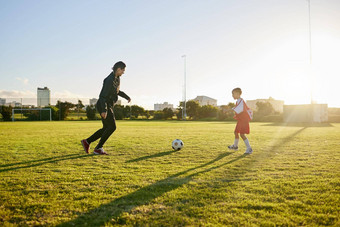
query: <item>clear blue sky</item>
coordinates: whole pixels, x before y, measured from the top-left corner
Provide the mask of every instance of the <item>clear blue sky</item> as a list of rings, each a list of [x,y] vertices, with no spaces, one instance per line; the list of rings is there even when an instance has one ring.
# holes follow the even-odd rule
[[[53,98],[62,97],[78,98],[85,97],[98,97],[104,78],[110,73],[112,65],[117,61],[121,60],[127,63],[126,73],[121,80],[121,89],[131,96],[133,103],[151,109],[154,103],[168,102],[177,105],[182,98],[183,78],[183,54],[187,54],[187,98],[194,98],[198,95],[205,95],[217,99],[219,105],[234,101],[231,96],[231,90],[235,87],[242,87],[244,99],[267,98],[271,96],[276,99],[284,100],[286,104],[309,103],[312,95],[315,101],[328,104],[332,107],[340,107],[339,91],[340,27],[340,0],[311,0],[312,44],[312,65],[309,59],[308,0],[190,0],[90,1],[86,0],[50,1],[40,1],[0,0],[0,97],[36,97],[36,88],[46,86],[51,89]]]

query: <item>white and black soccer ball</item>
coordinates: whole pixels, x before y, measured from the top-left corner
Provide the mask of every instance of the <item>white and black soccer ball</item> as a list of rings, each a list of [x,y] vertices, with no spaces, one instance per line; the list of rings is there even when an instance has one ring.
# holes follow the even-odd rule
[[[184,146],[184,145],[183,141],[179,139],[175,139],[172,143],[172,148],[176,151],[181,150]]]

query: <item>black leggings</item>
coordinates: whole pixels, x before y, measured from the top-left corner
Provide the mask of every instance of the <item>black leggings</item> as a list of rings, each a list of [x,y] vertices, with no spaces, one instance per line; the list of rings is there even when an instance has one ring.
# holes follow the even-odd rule
[[[104,144],[111,135],[116,129],[116,126],[114,114],[112,109],[108,109],[106,119],[103,119],[102,117],[103,128],[102,128],[97,131],[91,136],[87,139],[86,139],[88,143],[91,143],[95,141],[100,138],[101,138],[97,146],[96,145],[96,149],[102,148]]]

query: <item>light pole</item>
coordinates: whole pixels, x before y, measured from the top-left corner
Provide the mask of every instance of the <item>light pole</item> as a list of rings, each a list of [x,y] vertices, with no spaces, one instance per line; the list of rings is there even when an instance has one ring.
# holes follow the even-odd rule
[[[182,55],[182,58],[184,58],[184,84],[183,99],[184,102],[183,103],[182,118],[182,120],[186,120],[186,115],[187,117],[186,112],[186,55]]]
[[[309,20],[308,18],[309,24],[309,64],[309,71],[311,78],[311,104],[313,104],[314,103],[313,98],[313,94],[314,80],[312,72],[312,51],[311,34],[311,15],[310,4],[310,0],[307,0],[308,4],[308,12]]]
[[[312,51],[311,36],[311,15],[310,4],[310,0],[307,0],[308,2],[309,19],[309,48],[310,62],[310,66],[312,63]]]

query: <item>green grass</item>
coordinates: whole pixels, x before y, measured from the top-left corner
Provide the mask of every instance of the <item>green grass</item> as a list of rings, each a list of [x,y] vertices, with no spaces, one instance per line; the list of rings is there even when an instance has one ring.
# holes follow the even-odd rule
[[[106,143],[105,148],[109,156],[85,155],[80,144],[81,139],[87,137],[102,126],[100,121],[67,122],[0,122],[0,225],[9,226],[41,225],[80,226],[110,226],[114,225],[157,226],[222,226],[226,225],[267,226],[279,225],[287,226],[340,225],[340,124],[310,125],[286,125],[267,123],[251,123],[251,133],[248,137],[254,150],[253,154],[249,156],[242,155],[246,147],[240,142],[240,151],[232,152],[225,147],[233,142],[234,122],[195,122],[117,121],[117,130]],[[171,150],[171,141],[177,138],[183,139],[185,146],[183,150],[175,152]]]

